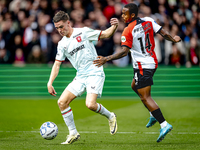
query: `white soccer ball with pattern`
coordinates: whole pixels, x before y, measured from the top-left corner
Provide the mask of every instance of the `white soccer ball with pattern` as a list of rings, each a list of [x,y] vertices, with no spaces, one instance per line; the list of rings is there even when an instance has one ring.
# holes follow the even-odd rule
[[[48,121],[48,122],[43,123],[41,127],[40,128],[40,133],[43,138],[47,140],[51,140],[55,138],[57,136],[58,132],[58,128],[56,124],[52,122]]]

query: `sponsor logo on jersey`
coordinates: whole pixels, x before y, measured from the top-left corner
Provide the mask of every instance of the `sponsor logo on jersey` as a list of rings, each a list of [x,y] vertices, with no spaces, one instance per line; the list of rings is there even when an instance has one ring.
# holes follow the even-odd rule
[[[136,32],[143,31],[143,27],[139,27],[139,28],[134,29],[134,34]]]
[[[150,28],[151,30],[151,26],[150,23],[148,23],[143,26],[144,32],[147,32]]]
[[[72,50],[69,54],[72,56],[73,55],[80,50],[83,50],[81,49],[85,48],[84,44]]]
[[[82,34],[82,32],[78,34],[73,36],[73,38],[74,38]]]
[[[122,42],[125,42],[126,41],[126,37],[124,36],[122,36],[121,39]]]

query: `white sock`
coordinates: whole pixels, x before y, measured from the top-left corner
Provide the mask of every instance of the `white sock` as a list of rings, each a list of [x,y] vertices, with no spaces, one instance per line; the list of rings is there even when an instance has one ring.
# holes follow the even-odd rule
[[[110,111],[109,111],[102,105],[98,103],[97,102],[98,106],[98,109],[97,107],[96,113],[98,113],[104,116],[109,119],[111,119],[113,117]]]
[[[150,111],[149,112],[151,117],[154,117]]]
[[[167,121],[165,121],[160,124],[161,128],[162,128],[166,127],[167,123]]]
[[[73,115],[72,111],[70,107],[66,108],[65,110],[61,111],[64,121],[68,128],[70,136],[71,135],[75,135],[77,132],[77,130],[74,122]]]

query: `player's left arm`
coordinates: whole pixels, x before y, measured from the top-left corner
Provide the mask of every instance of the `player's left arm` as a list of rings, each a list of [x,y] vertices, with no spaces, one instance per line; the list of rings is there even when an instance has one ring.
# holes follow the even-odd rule
[[[173,37],[170,35],[170,33],[165,30],[151,18],[149,17],[144,17],[148,20],[151,21],[152,25],[153,23],[153,28],[155,33],[159,33],[163,38],[174,43],[180,42],[181,40],[182,39],[178,36],[177,35]]]
[[[111,27],[110,27],[107,29],[101,32],[100,39],[107,38],[111,37],[117,29],[119,22],[117,18],[111,18],[110,21]]]
[[[112,55],[106,56],[107,57],[99,56],[98,56],[96,60],[93,61],[93,64],[96,64],[94,65],[99,67],[106,63],[107,61],[114,60],[121,58],[127,55],[130,49],[128,47],[124,46],[123,46],[121,51]]]
[[[180,37],[176,35],[173,37],[168,33],[170,32],[165,31],[167,30],[161,29],[158,33],[165,39],[174,43],[180,42],[181,40],[181,38]]]

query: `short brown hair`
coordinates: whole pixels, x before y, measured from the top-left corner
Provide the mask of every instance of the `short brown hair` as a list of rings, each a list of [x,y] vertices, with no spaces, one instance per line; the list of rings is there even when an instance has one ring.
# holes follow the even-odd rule
[[[53,22],[56,23],[62,20],[63,21],[65,22],[66,21],[70,19],[68,14],[63,11],[58,11],[53,18]]]

